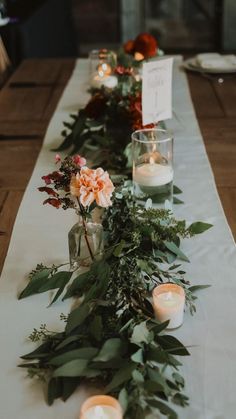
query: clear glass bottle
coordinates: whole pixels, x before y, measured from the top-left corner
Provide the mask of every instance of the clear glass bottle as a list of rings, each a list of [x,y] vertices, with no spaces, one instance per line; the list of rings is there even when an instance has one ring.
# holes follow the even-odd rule
[[[94,260],[98,260],[101,256],[103,249],[104,244],[103,241],[103,227],[101,224],[91,221],[85,221],[79,216],[79,221],[75,224],[69,232],[68,237],[70,264],[70,265],[73,270],[83,266],[89,266]]]

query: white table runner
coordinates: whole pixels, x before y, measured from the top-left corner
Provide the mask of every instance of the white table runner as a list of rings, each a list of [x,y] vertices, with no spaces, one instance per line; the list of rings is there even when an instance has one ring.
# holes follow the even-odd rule
[[[181,58],[176,58],[174,69],[174,107],[175,117],[168,124],[175,132],[175,183],[184,191],[183,195],[184,205],[175,206],[175,216],[180,219],[186,219],[191,222],[200,220],[214,224],[214,228],[184,243],[184,250],[192,262],[184,266],[192,284],[211,284],[212,287],[199,293],[196,315],[192,318],[189,313],[185,313],[184,325],[174,333],[185,345],[194,345],[190,349],[191,357],[184,357],[182,371],[186,380],[186,392],[190,399],[190,407],[178,410],[180,419],[234,419],[236,410],[235,392],[236,382],[236,253],[235,245],[221,206],[189,93],[186,76],[179,68]],[[19,302],[17,298],[18,291],[23,288],[25,275],[39,262],[50,264],[68,260],[67,234],[75,219],[73,213],[42,205],[43,195],[36,190],[42,184],[40,178],[53,168],[54,156],[50,149],[61,140],[62,121],[68,120],[68,115],[86,103],[89,97],[86,91],[88,87],[88,60],[79,60],[49,126],[41,152],[18,213],[0,284],[0,419],[78,419],[80,403],[85,396],[85,390],[81,389],[65,403],[58,400],[49,408],[44,401],[41,384],[26,378],[26,371],[18,368],[19,356],[28,352],[34,347],[26,338],[34,328],[45,322],[50,330],[63,329],[65,324],[59,321],[60,314],[69,312],[71,301],[59,302],[47,309],[50,296],[46,294],[28,298]]]

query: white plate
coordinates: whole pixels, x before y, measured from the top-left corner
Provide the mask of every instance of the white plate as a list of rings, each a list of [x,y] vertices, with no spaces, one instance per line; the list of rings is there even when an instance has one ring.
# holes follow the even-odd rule
[[[212,68],[203,68],[199,65],[196,63],[196,59],[195,58],[191,58],[186,60],[183,62],[183,67],[188,70],[204,73],[222,74],[227,73],[235,73],[236,71],[236,65],[233,65],[228,68],[222,68],[218,67]]]
[[[8,25],[8,23],[10,20],[11,19],[7,17],[5,18],[1,18],[0,16],[0,27],[3,26],[5,26],[7,23]]]

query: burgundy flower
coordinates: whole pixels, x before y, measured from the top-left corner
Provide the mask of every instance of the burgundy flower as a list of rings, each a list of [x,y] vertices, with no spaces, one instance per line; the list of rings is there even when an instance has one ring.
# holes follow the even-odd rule
[[[43,203],[43,205],[48,204],[49,204],[58,209],[61,205],[61,203],[59,199],[53,198],[50,198],[46,199]]]
[[[133,75],[133,68],[127,68],[123,66],[120,65],[118,66],[114,69],[114,73],[118,75],[126,75],[130,76]]]
[[[37,189],[41,192],[46,192],[48,195],[57,196],[59,195],[51,188],[47,187],[40,187]]]
[[[94,94],[91,99],[88,103],[84,110],[85,114],[88,118],[98,118],[104,113],[106,105],[107,99],[100,91],[99,93]]]
[[[42,178],[45,182],[46,185],[48,185],[52,183],[51,179],[49,175],[44,175],[46,176],[42,176]]]

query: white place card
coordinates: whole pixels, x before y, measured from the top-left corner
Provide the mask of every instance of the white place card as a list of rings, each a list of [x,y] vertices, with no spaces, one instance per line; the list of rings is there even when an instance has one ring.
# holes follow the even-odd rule
[[[172,78],[173,58],[161,58],[161,59],[143,64],[142,91],[142,121],[143,125],[154,123],[172,118]]]

